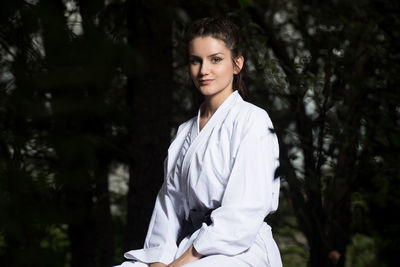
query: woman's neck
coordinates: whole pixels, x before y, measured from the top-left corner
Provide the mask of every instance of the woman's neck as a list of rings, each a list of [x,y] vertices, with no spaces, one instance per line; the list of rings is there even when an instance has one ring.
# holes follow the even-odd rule
[[[224,101],[227,98],[233,93],[232,89],[228,90],[224,90],[214,95],[210,96],[205,96],[204,101],[201,112],[201,117],[210,118]]]

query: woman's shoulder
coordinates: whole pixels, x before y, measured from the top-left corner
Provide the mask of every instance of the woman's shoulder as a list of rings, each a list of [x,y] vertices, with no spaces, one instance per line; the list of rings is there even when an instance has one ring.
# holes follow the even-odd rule
[[[258,126],[257,128],[261,127],[265,127],[272,128],[273,126],[270,118],[266,110],[260,107],[249,102],[243,100],[233,107],[231,111],[231,116],[234,123],[239,125],[242,127],[247,127],[245,126],[251,127]]]

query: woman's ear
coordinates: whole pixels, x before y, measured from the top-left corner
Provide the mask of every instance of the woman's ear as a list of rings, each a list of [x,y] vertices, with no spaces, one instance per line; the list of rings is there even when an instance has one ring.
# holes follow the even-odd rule
[[[243,66],[244,62],[244,58],[243,56],[239,56],[234,59],[234,74],[238,74],[241,70]]]

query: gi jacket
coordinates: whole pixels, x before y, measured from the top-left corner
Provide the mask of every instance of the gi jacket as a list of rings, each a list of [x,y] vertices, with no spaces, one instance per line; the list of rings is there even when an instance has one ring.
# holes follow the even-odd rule
[[[251,247],[255,245],[257,236],[267,251],[272,239],[270,227],[263,221],[266,216],[278,208],[279,178],[274,178],[278,163],[279,151],[277,138],[272,130],[273,126],[269,117],[264,110],[243,100],[236,90],[218,108],[200,132],[199,130],[200,108],[197,116],[180,125],[175,138],[168,149],[168,155],[164,163],[164,182],[158,194],[143,249],[129,251],[124,254],[126,258],[146,263],[161,262],[168,264],[178,257],[192,244],[199,253],[205,256],[219,254],[234,256],[247,253]],[[210,226],[203,222],[202,227],[176,244],[184,221],[188,219],[190,210],[204,211],[212,209]]]

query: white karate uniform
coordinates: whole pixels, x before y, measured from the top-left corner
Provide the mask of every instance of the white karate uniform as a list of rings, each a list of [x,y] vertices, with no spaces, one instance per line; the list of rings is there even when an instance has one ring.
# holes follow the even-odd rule
[[[168,150],[168,155],[164,163],[164,182],[157,198],[143,249],[131,250],[124,255],[128,260],[120,266],[146,266],[152,262],[161,262],[168,264],[181,255],[193,244],[196,251],[206,257],[184,266],[191,267],[203,266],[212,267],[230,266],[275,267],[282,266],[279,250],[272,236],[271,229],[264,221],[265,216],[277,209],[280,183],[279,178],[275,178],[275,171],[278,166],[279,148],[276,136],[271,130],[273,126],[269,117],[263,109],[243,100],[238,92],[234,91],[219,107],[200,132],[199,130],[200,108],[197,116],[180,125],[176,136]],[[176,244],[183,222],[187,220],[191,209],[203,211],[212,209],[210,226],[205,223],[192,234],[185,237],[180,243]]]

